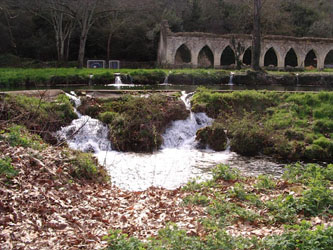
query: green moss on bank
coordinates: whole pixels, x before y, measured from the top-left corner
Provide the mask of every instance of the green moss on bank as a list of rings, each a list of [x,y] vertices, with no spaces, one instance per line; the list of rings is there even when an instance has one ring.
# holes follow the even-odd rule
[[[66,95],[59,95],[55,101],[51,102],[46,101],[41,98],[30,97],[18,95],[9,95],[0,97],[0,105],[2,105],[0,112],[0,125],[16,124],[25,126],[30,131],[41,136],[44,141],[55,144],[56,140],[52,133],[58,130],[63,126],[70,124],[73,119],[77,118],[72,105],[69,99]]]
[[[189,114],[184,105],[177,97],[155,94],[144,97],[125,95],[118,99],[100,100],[85,100],[79,111],[99,119],[104,123],[108,124],[110,132],[110,139],[114,148],[120,151],[143,152],[152,152],[158,149],[162,145],[163,141],[162,135],[171,121],[177,120],[186,119]]]
[[[333,93],[329,92],[311,93],[290,93],[268,92],[246,91],[227,93],[219,93],[204,89],[199,89],[193,98],[192,102],[194,111],[205,111],[212,117],[216,119],[215,123],[221,123],[228,132],[231,145],[231,149],[243,155],[256,155],[260,153],[285,160],[330,161],[333,159],[333,140],[332,127],[333,115],[332,111],[333,99]]]

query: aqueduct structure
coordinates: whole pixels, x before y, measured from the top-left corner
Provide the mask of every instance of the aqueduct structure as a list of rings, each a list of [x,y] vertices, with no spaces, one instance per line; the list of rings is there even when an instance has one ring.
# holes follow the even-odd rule
[[[173,33],[169,28],[167,21],[162,22],[161,31],[158,54],[158,62],[161,66],[170,67],[191,67],[195,68],[200,67],[212,67],[217,68],[234,66],[236,62],[235,49],[239,55],[239,59],[246,65],[251,65],[251,55],[252,35],[246,35],[236,34],[220,35],[207,33],[193,32],[185,32]],[[271,35],[262,37],[260,64],[261,67],[275,67],[279,68],[292,67],[298,68],[313,67],[320,69],[333,66],[333,39],[322,38],[275,36]],[[236,44],[240,44],[243,49],[238,50]],[[237,42],[233,44],[232,40]]]

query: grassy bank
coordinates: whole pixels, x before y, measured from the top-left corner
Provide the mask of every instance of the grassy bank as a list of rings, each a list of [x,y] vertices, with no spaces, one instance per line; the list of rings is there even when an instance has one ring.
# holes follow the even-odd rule
[[[106,238],[109,245],[108,249],[231,249],[321,249],[330,249],[333,237],[332,216],[333,195],[332,188],[333,164],[324,169],[317,165],[309,165],[305,166],[297,165],[288,167],[282,180],[275,180],[267,176],[261,176],[257,178],[244,178],[238,172],[223,165],[219,165],[213,171],[213,180],[201,183],[191,182],[181,190],[186,194],[182,201],[184,206],[190,206],[194,210],[201,208],[204,212],[197,220],[197,226],[192,228],[183,228],[171,222],[166,228],[159,231],[158,235],[149,239],[144,242],[134,237],[130,237],[116,230],[112,230]]]
[[[283,160],[298,161],[296,160],[319,161],[326,161],[330,162],[333,158],[333,114],[331,108],[333,104],[333,93],[329,92],[311,93],[288,93],[248,91],[228,93],[215,93],[209,90],[202,88],[193,96],[193,110],[198,112],[203,111],[207,112],[210,116],[216,118],[215,123],[227,130],[230,139],[231,149],[243,155],[252,155],[263,154],[276,157]]]
[[[5,87],[30,86],[52,86],[64,84],[81,84],[86,85],[89,83],[91,73],[93,76],[91,83],[96,84],[102,84],[113,83],[115,78],[114,73],[121,73],[123,82],[128,83],[130,82],[138,84],[156,84],[164,82],[165,77],[169,75],[169,83],[180,84],[215,84],[228,83],[231,70],[197,69],[177,69],[173,70],[165,69],[122,69],[118,70],[100,69],[96,69],[56,68],[33,69],[11,68],[0,68],[0,86]],[[292,84],[295,83],[295,73],[274,71],[270,71],[266,73],[271,77],[270,82],[275,79],[278,83],[286,81]],[[233,71],[235,74],[235,83],[244,83],[248,82],[261,84],[260,81],[268,81],[260,78],[245,78],[247,70],[240,71]],[[315,76],[322,75],[333,76],[333,69],[327,69],[321,72],[315,71],[298,72],[300,82],[303,76],[308,78],[312,74],[314,81],[322,81],[323,80]],[[311,83],[311,79],[306,81]]]

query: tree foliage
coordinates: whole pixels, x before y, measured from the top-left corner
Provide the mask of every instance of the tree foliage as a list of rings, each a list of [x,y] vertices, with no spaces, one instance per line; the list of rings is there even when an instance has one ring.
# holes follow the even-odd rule
[[[251,34],[253,29],[253,16],[254,8],[252,0],[146,0],[139,1],[131,0],[94,1],[54,0],[42,1],[4,0],[0,2],[0,30],[2,39],[0,41],[0,53],[17,55],[21,58],[30,58],[43,61],[62,59],[75,60],[80,56],[81,63],[84,58],[118,59],[128,61],[156,61],[160,24],[163,19],[167,19],[173,32],[192,31],[208,32],[221,34],[234,33],[242,33]],[[333,16],[333,6],[332,1],[290,0],[264,0],[261,12],[261,28],[262,34],[272,34],[296,36],[306,36],[333,37],[333,28],[331,24]],[[70,23],[71,30],[66,29]]]

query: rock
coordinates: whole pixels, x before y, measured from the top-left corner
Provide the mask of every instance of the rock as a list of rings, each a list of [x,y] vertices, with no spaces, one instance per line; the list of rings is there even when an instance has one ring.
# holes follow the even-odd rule
[[[213,126],[206,127],[198,130],[196,134],[196,140],[199,142],[198,147],[201,148],[206,148],[206,146],[208,146],[212,149],[216,151],[223,151],[226,149],[227,143],[227,137],[223,128],[222,124],[216,123],[214,123]]]

